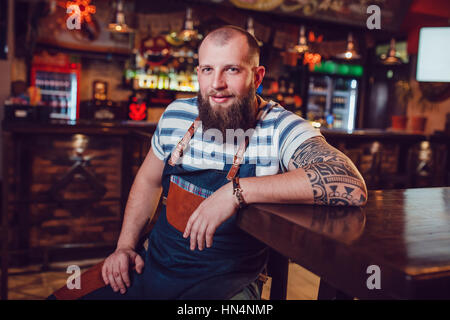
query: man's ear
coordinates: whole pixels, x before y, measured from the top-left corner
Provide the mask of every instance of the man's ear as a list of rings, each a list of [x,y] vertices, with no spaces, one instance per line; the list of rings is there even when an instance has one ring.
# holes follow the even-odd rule
[[[265,67],[263,66],[259,66],[255,68],[254,80],[255,88],[258,88],[261,83],[262,83],[265,73]]]

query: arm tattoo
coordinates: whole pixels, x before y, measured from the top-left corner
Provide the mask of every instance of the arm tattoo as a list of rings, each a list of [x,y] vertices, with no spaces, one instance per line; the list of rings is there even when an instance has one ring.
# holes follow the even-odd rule
[[[366,203],[366,190],[364,181],[356,168],[351,161],[343,153],[329,145],[323,137],[313,137],[304,142],[294,153],[291,159],[291,162],[295,168],[302,168],[306,173],[311,183],[313,190],[315,204],[336,205],[360,205]]]

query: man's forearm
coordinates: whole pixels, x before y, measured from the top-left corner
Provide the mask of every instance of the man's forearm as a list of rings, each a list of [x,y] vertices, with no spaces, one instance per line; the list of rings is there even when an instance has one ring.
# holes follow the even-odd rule
[[[323,137],[313,137],[301,144],[292,157],[289,163],[289,172],[270,176],[241,179],[241,185],[244,192],[244,198],[249,203],[301,203],[325,205],[350,205],[361,206],[367,202],[367,189],[363,178],[351,160],[338,150],[326,143]]]
[[[132,186],[127,203],[125,211],[123,224],[117,246],[117,248],[132,248],[134,249],[139,240],[142,231],[155,212],[161,195],[161,186],[149,184],[144,177],[138,174]]]
[[[299,168],[285,173],[268,176],[244,178],[240,179],[240,183],[244,193],[244,198],[247,203],[298,203],[328,205],[361,205],[365,204],[367,198],[364,183],[358,178],[354,178],[345,175],[332,178],[333,182],[329,183],[316,172],[321,170],[317,165],[312,165],[306,168]],[[325,165],[321,164],[322,168]]]
[[[306,174],[303,170],[296,170],[280,174],[267,176],[255,177],[241,178],[240,183],[244,193],[243,194],[245,201],[250,204],[253,203],[303,203],[312,204],[314,200],[313,191],[311,185],[308,180]]]

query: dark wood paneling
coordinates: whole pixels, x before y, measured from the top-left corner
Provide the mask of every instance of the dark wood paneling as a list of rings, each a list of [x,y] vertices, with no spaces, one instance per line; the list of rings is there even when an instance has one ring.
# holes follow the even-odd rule
[[[9,188],[4,193],[6,217],[10,232],[9,243],[10,252],[28,252],[32,248],[41,248],[62,246],[70,244],[108,244],[115,245],[120,231],[123,211],[136,172],[148,151],[153,126],[144,126],[146,132],[139,134],[132,133],[140,126],[126,124],[113,127],[90,123],[81,123],[77,125],[7,124],[4,128],[4,141],[7,152],[4,153],[5,179]],[[20,263],[27,263],[26,257]]]

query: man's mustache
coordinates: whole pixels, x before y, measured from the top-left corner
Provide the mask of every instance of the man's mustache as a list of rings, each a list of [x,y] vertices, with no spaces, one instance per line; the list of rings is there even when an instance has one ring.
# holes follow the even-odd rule
[[[219,91],[215,90],[211,90],[207,92],[207,96],[233,96],[235,95],[226,91]]]

